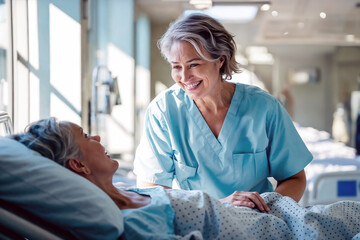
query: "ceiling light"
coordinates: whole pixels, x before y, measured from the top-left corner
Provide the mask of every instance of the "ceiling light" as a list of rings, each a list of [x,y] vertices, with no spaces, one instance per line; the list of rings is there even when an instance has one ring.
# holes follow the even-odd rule
[[[284,36],[288,35],[290,33],[286,31],[286,32],[283,33]]]
[[[258,10],[257,6],[214,6],[210,8],[205,10],[188,10],[184,12],[184,15],[189,15],[193,13],[203,13],[208,15],[220,21],[227,22],[232,22],[241,23],[248,22],[254,19],[256,15]]]
[[[320,15],[321,18],[324,19],[326,18],[326,13],[325,12],[321,12]]]
[[[195,7],[195,8],[200,9],[207,9],[211,7],[212,7],[213,3],[212,4],[212,0],[189,0],[189,3]]]
[[[270,8],[270,4],[263,4],[260,9],[262,10],[260,11],[268,11]]]
[[[277,11],[273,11],[271,12],[272,16],[277,17],[278,16],[278,12]]]

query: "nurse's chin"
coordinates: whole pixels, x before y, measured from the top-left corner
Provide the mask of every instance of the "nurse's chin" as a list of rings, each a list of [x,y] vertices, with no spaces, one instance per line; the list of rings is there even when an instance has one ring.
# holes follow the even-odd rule
[[[195,102],[202,99],[203,97],[196,94],[187,93],[187,94],[191,100],[195,101]]]

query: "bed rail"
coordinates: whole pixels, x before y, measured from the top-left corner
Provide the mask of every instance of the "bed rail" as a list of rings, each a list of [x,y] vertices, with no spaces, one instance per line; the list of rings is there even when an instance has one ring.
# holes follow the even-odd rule
[[[12,125],[10,116],[5,112],[4,111],[0,111],[0,136],[8,135],[13,133]]]
[[[337,201],[348,200],[360,201],[360,172],[358,169],[357,171],[335,172],[329,172],[323,173],[317,177],[316,177],[314,181],[313,190],[310,194],[309,199],[309,204],[313,205],[316,204],[327,204],[332,203]]]

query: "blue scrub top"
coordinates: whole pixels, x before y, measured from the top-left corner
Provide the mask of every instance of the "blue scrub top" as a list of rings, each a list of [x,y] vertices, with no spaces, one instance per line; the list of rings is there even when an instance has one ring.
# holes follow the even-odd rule
[[[312,156],[304,144],[286,111],[274,97],[257,87],[236,83],[235,91],[220,133],[216,139],[195,104],[179,86],[175,85],[162,93],[151,102],[146,112],[144,133],[136,152],[134,167],[134,171],[139,180],[170,187],[175,178],[181,188],[187,190],[202,190],[216,198],[223,198],[230,195],[235,191],[255,191],[261,193],[274,190],[267,178],[272,176],[277,180],[283,180],[298,173],[312,160]]]

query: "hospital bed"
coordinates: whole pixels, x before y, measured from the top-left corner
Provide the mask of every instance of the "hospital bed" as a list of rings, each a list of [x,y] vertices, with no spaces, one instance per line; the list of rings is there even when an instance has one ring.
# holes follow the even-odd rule
[[[123,229],[123,221],[121,213],[117,207],[107,195],[89,182],[55,163],[34,153],[18,142],[0,137],[0,239],[111,239],[120,239]],[[355,170],[337,174],[333,171],[319,174],[311,178],[312,189],[306,191],[306,205],[314,203],[325,203],[346,199],[359,200],[359,171]],[[4,128],[7,135],[12,132],[10,118],[3,112],[0,119],[0,127]],[[329,161],[329,157],[321,159],[318,155],[315,161]],[[350,164],[357,161],[349,158]],[[90,199],[83,197],[88,195]]]
[[[299,203],[304,206],[320,204],[327,204],[344,200],[351,200],[360,201],[360,157],[357,157],[355,153],[355,149],[345,145],[330,138],[330,134],[324,131],[320,131],[316,129],[308,127],[302,127],[295,123],[297,129],[304,142],[314,157],[313,161],[304,169],[307,177],[307,186],[304,194]]]

